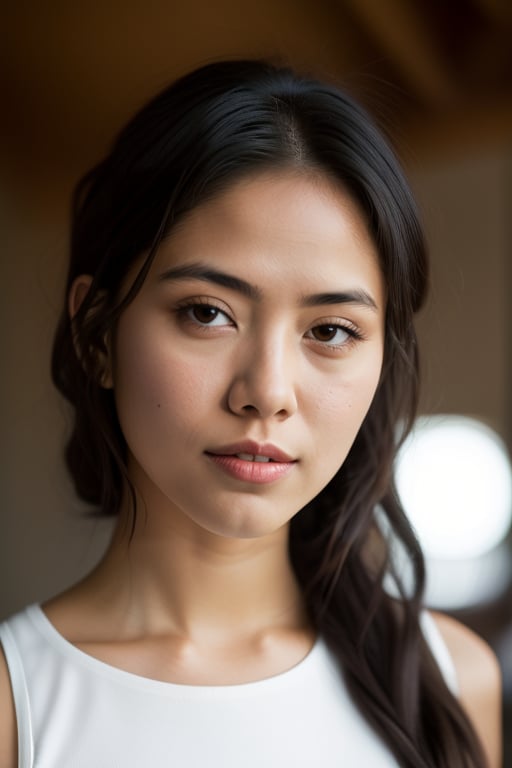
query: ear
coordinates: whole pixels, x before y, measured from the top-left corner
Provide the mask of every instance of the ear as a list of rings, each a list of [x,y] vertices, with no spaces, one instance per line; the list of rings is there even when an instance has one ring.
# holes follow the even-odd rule
[[[109,335],[104,338],[106,353],[96,348],[93,353],[95,373],[95,377],[100,385],[104,388],[108,389],[113,388],[113,383],[111,357],[111,347]],[[73,325],[74,319],[88,293],[94,278],[90,275],[85,274],[77,277],[73,282],[70,289],[68,297],[68,310]],[[76,354],[79,360],[83,359],[76,328],[73,332],[74,345]],[[90,310],[93,314],[95,309]]]
[[[73,282],[70,289],[68,297],[68,310],[71,320],[73,320],[88,292],[93,280],[92,275],[79,275]]]

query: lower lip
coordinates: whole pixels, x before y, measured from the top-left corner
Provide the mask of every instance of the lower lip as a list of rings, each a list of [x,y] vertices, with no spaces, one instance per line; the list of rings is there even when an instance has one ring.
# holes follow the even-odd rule
[[[220,455],[207,453],[208,458],[217,466],[230,476],[241,481],[257,484],[267,484],[278,480],[290,473],[293,467],[296,462],[257,462],[243,460],[234,455]]]

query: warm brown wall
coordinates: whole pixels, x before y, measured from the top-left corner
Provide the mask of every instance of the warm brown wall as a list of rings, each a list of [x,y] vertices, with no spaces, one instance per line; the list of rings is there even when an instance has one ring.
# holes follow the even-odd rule
[[[4,164],[0,182],[0,226],[3,234],[0,272],[2,375],[0,379],[0,416],[2,427],[0,474],[2,513],[0,544],[0,616],[27,602],[48,595],[83,573],[91,561],[90,540],[94,529],[90,522],[81,520],[61,460],[62,445],[66,427],[66,411],[50,382],[49,359],[51,339],[61,299],[65,262],[69,180],[56,172],[42,177],[29,171],[13,175]]]
[[[412,182],[421,205],[432,254],[432,291],[430,300],[419,318],[418,327],[424,362],[422,410],[426,412],[445,412],[472,415],[485,421],[512,446],[509,373],[512,362],[510,295],[512,284],[510,265],[512,255],[511,226],[512,198],[512,148],[494,146],[481,149],[467,155],[439,159],[412,173]]]

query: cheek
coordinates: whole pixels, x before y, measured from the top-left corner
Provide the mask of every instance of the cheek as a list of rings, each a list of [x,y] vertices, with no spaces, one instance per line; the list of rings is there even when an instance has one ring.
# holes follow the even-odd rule
[[[120,423],[129,445],[131,435],[139,442],[150,435],[156,439],[158,435],[166,434],[172,437],[181,426],[191,437],[202,421],[204,427],[205,410],[220,398],[221,383],[216,381],[215,370],[210,361],[191,360],[174,348],[166,344],[159,344],[157,334],[147,333],[141,334],[133,333],[126,327],[117,347],[114,362],[114,391]]]
[[[348,410],[354,413],[354,417],[362,420],[370,405],[379,383],[382,366],[382,354],[379,349],[378,353],[368,355],[366,359],[362,359],[357,366],[350,368],[332,387],[327,393],[327,407],[334,413],[341,408],[341,412]]]
[[[354,440],[369,409],[372,402],[379,383],[381,370],[381,356],[369,360],[368,364],[355,371],[351,371],[351,375],[342,378],[323,392],[317,408],[317,417],[323,425],[323,430],[330,448],[339,457],[339,464],[343,461]]]

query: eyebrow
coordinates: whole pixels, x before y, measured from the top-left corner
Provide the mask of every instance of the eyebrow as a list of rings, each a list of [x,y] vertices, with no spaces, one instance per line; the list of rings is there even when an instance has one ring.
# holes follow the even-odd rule
[[[167,269],[158,276],[158,282],[193,279],[216,284],[234,291],[250,299],[258,301],[262,299],[262,290],[243,279],[217,270],[200,263],[193,263]],[[356,304],[377,311],[377,304],[369,293],[362,289],[347,290],[349,291],[317,293],[309,295],[305,295],[301,298],[300,305],[306,307],[311,307],[323,305],[346,304]]]
[[[347,304],[352,304],[359,305],[377,311],[378,309],[377,304],[369,293],[362,289],[355,289],[350,291],[336,292],[320,293],[304,296],[301,302],[302,306],[310,307],[322,305]]]

